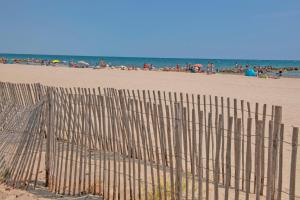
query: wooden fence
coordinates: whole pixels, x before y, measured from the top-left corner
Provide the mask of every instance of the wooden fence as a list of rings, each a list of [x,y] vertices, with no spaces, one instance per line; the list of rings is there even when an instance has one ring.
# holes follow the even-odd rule
[[[95,194],[107,199],[259,199],[300,199],[300,192],[295,190],[300,183],[299,158],[297,154],[299,129],[295,127],[285,126],[282,120],[282,107],[254,104],[241,100],[221,97],[156,91],[144,91],[118,90],[111,88],[99,88],[95,89],[77,88],[72,89],[45,87],[39,84],[32,85],[0,83],[0,137],[3,142],[0,146],[0,179],[15,187],[34,187],[38,184],[46,184],[50,191],[61,194],[74,195]]]

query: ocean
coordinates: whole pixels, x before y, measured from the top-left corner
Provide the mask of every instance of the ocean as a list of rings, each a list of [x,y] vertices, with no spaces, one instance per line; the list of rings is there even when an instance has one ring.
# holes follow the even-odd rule
[[[129,66],[143,67],[144,63],[153,64],[156,68],[167,67],[173,67],[177,65],[184,66],[187,64],[201,64],[205,66],[210,62],[214,63],[217,69],[226,68],[231,68],[238,64],[245,66],[247,64],[251,66],[271,66],[276,68],[291,67],[300,67],[300,60],[262,60],[240,59],[208,59],[186,58],[161,58],[139,57],[120,57],[98,56],[83,56],[61,55],[49,55],[27,54],[6,54],[0,53],[0,58],[3,57],[10,59],[16,58],[21,59],[37,59],[52,60],[56,59],[64,61],[69,61],[73,60],[74,62],[83,61],[87,62],[93,66],[98,65],[99,60],[103,60],[107,63],[114,66],[118,66],[122,65]],[[294,71],[292,72],[286,72],[292,76],[300,76],[300,71]]]

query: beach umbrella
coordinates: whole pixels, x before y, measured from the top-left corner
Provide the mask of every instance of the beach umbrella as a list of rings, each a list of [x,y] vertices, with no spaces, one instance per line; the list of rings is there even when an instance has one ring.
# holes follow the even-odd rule
[[[200,64],[194,64],[194,67],[202,67],[204,65]]]
[[[58,60],[52,60],[52,63],[60,63],[62,61]]]
[[[88,63],[84,61],[79,61],[78,64],[80,64],[82,66],[89,66],[89,63]]]

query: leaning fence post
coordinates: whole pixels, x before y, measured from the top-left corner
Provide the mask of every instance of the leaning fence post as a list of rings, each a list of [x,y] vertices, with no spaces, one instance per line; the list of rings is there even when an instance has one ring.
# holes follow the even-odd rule
[[[293,129],[292,144],[292,150],[291,161],[290,178],[290,198],[288,199],[292,200],[295,200],[295,191],[296,173],[296,167],[297,155],[298,137],[299,129],[298,127],[294,127]]]
[[[277,191],[278,189],[277,195],[277,199],[281,199],[282,187],[282,180],[283,164],[283,148],[284,132],[284,124],[281,124],[280,129],[280,137],[279,142],[280,140],[279,153],[278,176],[278,182]]]
[[[47,94],[47,99],[48,105],[47,109],[48,113],[48,120],[46,136],[46,146],[45,163],[45,187],[48,187],[49,183],[49,175],[50,165],[49,167],[50,161],[49,163],[50,157],[50,143],[51,125],[51,90],[49,87]]]

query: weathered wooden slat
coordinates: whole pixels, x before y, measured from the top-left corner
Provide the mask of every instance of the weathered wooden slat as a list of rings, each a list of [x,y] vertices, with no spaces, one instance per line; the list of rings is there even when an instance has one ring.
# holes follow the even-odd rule
[[[170,193],[171,199],[172,200],[176,199],[175,198],[174,183],[174,175],[173,166],[174,168],[173,161],[173,154],[172,150],[173,148],[171,134],[170,111],[168,110],[170,110],[168,105],[166,105],[166,113],[167,127],[167,131],[168,145],[169,151],[170,169],[170,189],[171,195]]]
[[[267,107],[265,103],[263,106],[263,117],[262,121],[263,123],[262,127],[261,144],[262,148],[261,146],[261,185],[260,192],[262,196],[264,193],[264,185],[265,179],[264,181],[265,173],[265,147],[264,149],[265,145],[265,131],[266,117]]]
[[[175,104],[175,158],[176,162],[175,166],[176,170],[175,174],[175,184],[176,200],[181,200],[182,198],[182,157],[181,159],[182,151],[182,145],[181,141],[182,135],[182,108],[179,103]]]
[[[222,147],[221,154],[222,174],[222,183],[224,187],[225,184],[225,156],[224,158],[225,152],[225,130],[224,126],[225,128],[224,115],[225,115],[224,110],[224,98],[222,95],[221,100],[221,107],[222,123],[222,127],[223,127],[221,131],[221,149]]]
[[[145,122],[143,113],[144,113],[145,102],[143,100],[142,102],[139,95],[140,111],[141,112],[140,119],[141,138],[142,142],[143,148],[144,171],[144,185],[145,189],[144,196],[145,200],[148,200],[148,180],[147,163],[147,152],[149,152],[149,150],[147,144],[147,136],[146,138],[147,131]],[[149,132],[148,134],[150,134]]]
[[[196,160],[197,151],[196,142],[196,117],[195,110],[193,107],[192,112],[192,150],[191,165],[192,183],[192,199],[195,199],[195,192],[196,194],[195,187],[195,178],[196,174],[195,170]]]
[[[283,172],[283,148],[284,132],[284,124],[281,124],[280,128],[279,147],[279,153],[278,170],[278,177],[277,194],[277,199],[281,199],[282,197],[282,190]]]
[[[209,174],[210,166],[209,162],[210,158],[210,142],[212,127],[211,129],[212,125],[212,115],[210,111],[208,114],[208,126],[207,131],[208,129],[207,133],[206,148],[206,200],[210,199],[209,198],[209,176],[210,178]]]
[[[231,176],[231,138],[232,130],[233,118],[231,117],[229,117],[227,128],[227,139],[226,162],[226,175],[225,192],[225,198],[223,199],[228,200],[229,198],[229,191]]]
[[[292,149],[291,160],[290,177],[289,194],[289,199],[291,200],[295,200],[296,182],[296,175],[297,157],[298,139],[299,129],[298,127],[294,127],[293,129],[292,142]]]
[[[234,134],[234,138],[235,160],[235,200],[239,200],[240,180],[240,174],[241,168],[240,170],[241,152],[241,119],[239,118],[237,118],[236,130]]]
[[[245,177],[246,185],[246,200],[249,200],[250,189],[251,185],[251,178],[252,160],[252,156],[251,141],[252,137],[251,139],[252,122],[252,118],[248,118],[247,123],[247,135],[246,140],[247,138],[246,155],[246,173]]]
[[[280,127],[282,119],[282,107],[278,106],[275,106],[274,124],[273,142],[273,146],[272,163],[273,161],[272,167],[273,171],[272,173],[273,177],[273,181],[272,185],[273,189],[272,197],[274,200],[275,192],[275,187],[277,179],[278,157],[278,144],[280,133]]]
[[[163,111],[161,103],[158,107],[159,113],[158,118],[159,116],[160,126],[160,130],[161,128],[160,135],[160,141],[161,149],[162,159],[163,177],[163,181],[164,195],[163,195],[165,200],[167,199],[167,189],[166,172],[166,155],[166,150],[165,143],[166,145],[165,137],[163,137],[167,134],[165,134],[165,130],[163,116]]]
[[[244,140],[245,136],[244,138],[245,133],[244,128],[244,100],[241,100],[241,164],[242,168],[241,166],[242,180],[242,190],[244,190],[245,176],[245,147]]]
[[[214,179],[214,199],[218,200],[219,198],[219,185],[220,169],[219,167],[220,163],[220,159],[221,141],[221,135],[222,125],[221,127],[222,121],[222,115],[219,115],[219,123],[218,129],[216,133],[216,151],[215,162]]]
[[[256,143],[255,156],[257,157],[256,168],[256,176],[257,180],[256,187],[256,200],[260,200],[260,196],[261,196],[260,192],[261,178],[261,158],[260,160],[261,152],[261,139],[263,128],[263,121],[258,120],[257,123],[257,129],[258,129],[256,137]]]
[[[183,107],[182,127],[183,129],[183,143],[184,157],[183,159],[185,163],[185,198],[188,199],[188,194],[189,194],[188,190],[189,188],[189,184],[188,165],[188,130],[187,125],[188,127],[186,120],[187,122],[187,111],[186,107]]]
[[[273,165],[272,159],[273,147],[273,121],[269,121],[269,133],[268,150],[268,158],[267,165],[268,163],[267,174],[267,185],[266,200],[271,200],[272,192],[273,194],[272,180],[273,178],[272,173],[273,169],[272,165]]]
[[[203,196],[203,183],[202,185],[203,179],[203,156],[202,158],[203,150],[203,145],[202,147],[203,141],[203,111],[200,111],[200,101],[198,101],[198,110],[199,128],[199,145],[198,143],[199,148],[198,169],[198,200],[202,200]]]
[[[153,126],[154,132],[155,151],[156,153],[156,162],[157,184],[158,188],[157,186],[159,198],[160,200],[162,197],[160,183],[161,185],[160,178],[160,168],[159,170],[160,165],[159,152],[158,135],[157,121],[155,111],[157,106],[158,105],[154,104],[150,106],[150,108],[152,119]],[[154,193],[153,195],[155,195]]]

